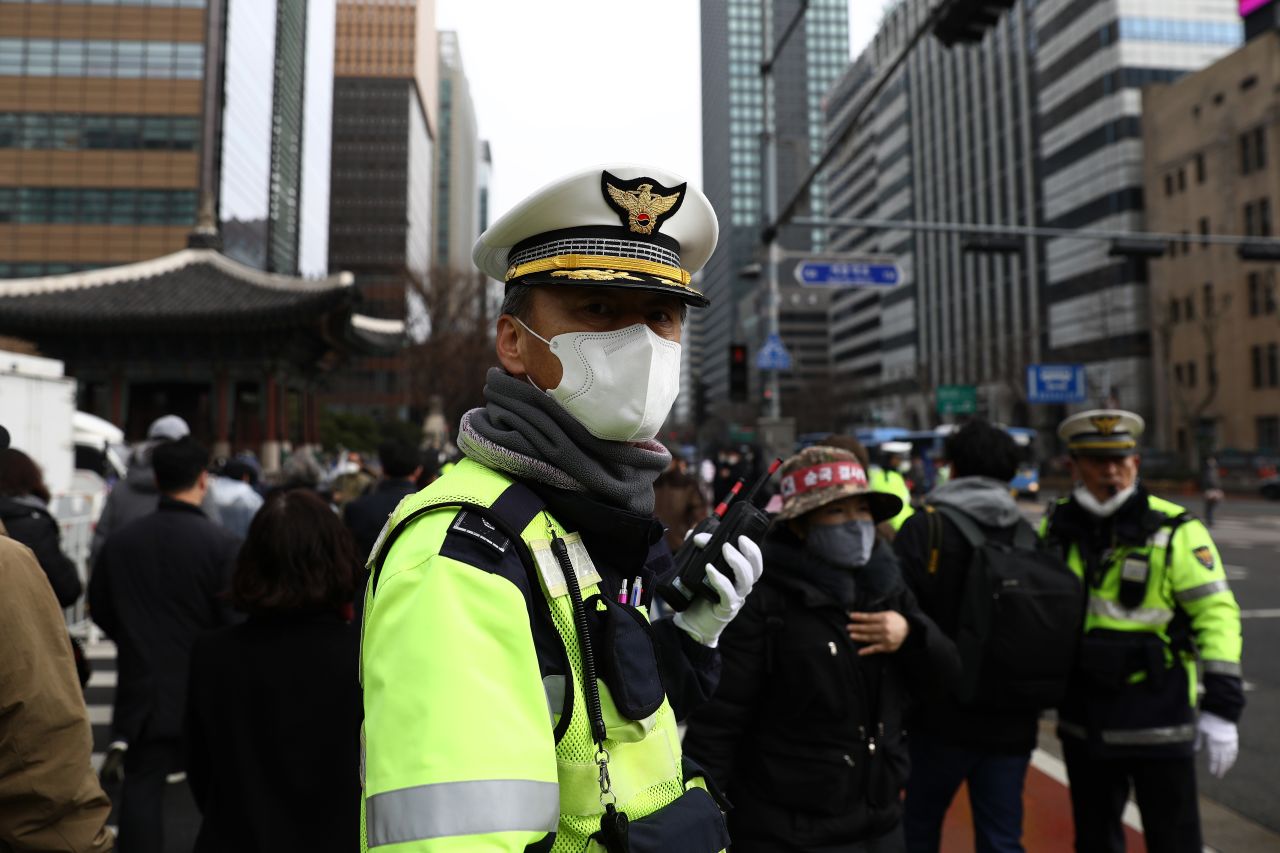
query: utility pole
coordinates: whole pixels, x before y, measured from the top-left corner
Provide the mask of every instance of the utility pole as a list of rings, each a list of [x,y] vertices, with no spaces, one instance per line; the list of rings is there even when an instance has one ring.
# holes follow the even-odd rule
[[[765,180],[765,222],[772,223],[776,220],[778,211],[777,139],[774,62],[781,48],[774,45],[773,9],[771,0],[761,0],[763,27],[761,74],[763,78],[764,112],[762,134]],[[765,234],[767,290],[766,319],[766,331],[769,338],[779,335],[780,326],[779,263],[779,249],[776,230]],[[780,379],[778,370],[768,370],[766,374],[767,417],[776,420],[781,416]],[[802,3],[800,15],[804,14],[807,3]]]
[[[774,39],[774,0],[761,0],[762,23],[763,27],[761,73],[763,80],[763,105],[762,142],[764,165],[764,211],[766,227],[762,234],[766,255],[766,328],[768,337],[780,337],[780,312],[779,269],[782,258],[782,250],[778,243],[779,230],[775,225],[778,219],[779,192],[777,162],[778,158],[775,65],[785,46],[807,13],[809,0],[800,0],[799,8],[776,43]],[[781,417],[780,370],[768,370],[767,375],[767,417],[775,421]]]

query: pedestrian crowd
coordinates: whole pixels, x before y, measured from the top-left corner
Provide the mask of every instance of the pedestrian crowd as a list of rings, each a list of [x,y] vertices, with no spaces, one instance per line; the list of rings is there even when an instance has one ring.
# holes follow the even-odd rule
[[[351,453],[329,468],[299,451],[270,483],[250,457],[215,465],[176,415],[156,420],[98,522],[87,592],[91,616],[117,647],[118,673],[104,781],[123,778],[114,808],[89,764],[91,738],[72,645],[57,609],[81,593],[60,552],[38,467],[0,436],[0,584],[0,850],[245,851],[311,850],[497,851],[937,853],[945,812],[967,784],[978,852],[1022,851],[1022,792],[1044,712],[1056,709],[1079,853],[1123,853],[1122,812],[1132,791],[1152,853],[1201,851],[1194,754],[1203,748],[1217,777],[1233,766],[1243,705],[1240,614],[1206,524],[1148,491],[1138,477],[1141,418],[1118,408],[1077,413],[1060,424],[1075,483],[1033,529],[1009,492],[1019,455],[1007,431],[975,417],[948,435],[933,489],[912,504],[912,446],[889,442],[870,451],[850,436],[832,436],[771,466],[755,448],[731,445],[698,464],[654,440],[679,390],[681,332],[687,310],[708,304],[691,280],[716,246],[716,219],[705,196],[666,170],[624,165],[572,174],[528,199],[482,234],[473,255],[482,272],[508,283],[482,406],[462,417],[455,465],[391,443],[379,449],[379,476]],[[765,495],[741,486],[778,470]]]

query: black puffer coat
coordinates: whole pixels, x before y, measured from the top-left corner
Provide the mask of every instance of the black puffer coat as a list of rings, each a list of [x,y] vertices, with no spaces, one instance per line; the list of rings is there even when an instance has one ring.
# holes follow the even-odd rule
[[[48,578],[60,606],[65,608],[73,605],[82,593],[82,585],[74,562],[63,553],[60,544],[60,529],[57,522],[41,502],[33,498],[0,497],[0,518],[10,537],[31,549]]]
[[[855,572],[853,605],[850,609],[795,569],[800,562],[812,559],[791,531],[777,526],[765,541],[765,572],[742,610],[720,638],[723,667],[719,689],[711,701],[692,716],[684,745],[686,753],[711,773],[735,806],[728,819],[735,851],[838,850],[891,831],[901,819],[900,793],[908,775],[909,761],[902,722],[910,697],[929,679],[955,680],[960,668],[955,647],[920,610],[903,582],[890,548],[878,543],[868,564]],[[858,647],[846,634],[849,609],[864,612],[897,610],[912,628],[904,645],[894,654],[857,655]]]

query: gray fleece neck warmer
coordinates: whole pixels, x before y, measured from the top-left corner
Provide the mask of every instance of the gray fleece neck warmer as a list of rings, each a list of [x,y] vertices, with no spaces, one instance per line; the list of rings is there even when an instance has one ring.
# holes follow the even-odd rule
[[[634,443],[609,441],[594,437],[549,395],[495,367],[488,371],[484,393],[487,405],[464,414],[459,430],[458,447],[469,458],[485,466],[560,489],[583,492],[607,504],[641,514],[652,515],[655,503],[653,484],[670,463],[670,454],[662,444],[652,440]]]
[[[926,499],[931,503],[949,505],[963,511],[982,524],[993,527],[1007,527],[1016,523],[1021,517],[1017,504],[1010,493],[1008,484],[987,477],[969,476],[952,480],[932,491]]]

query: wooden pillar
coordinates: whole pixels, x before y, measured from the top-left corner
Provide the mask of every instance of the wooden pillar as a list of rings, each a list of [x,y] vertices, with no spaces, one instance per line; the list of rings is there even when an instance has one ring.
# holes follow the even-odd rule
[[[286,379],[279,390],[279,406],[280,438],[285,449],[292,450],[292,438],[290,413],[292,392]]]
[[[265,429],[261,457],[263,472],[274,472],[280,468],[279,388],[274,374],[269,373],[264,377]]]
[[[122,429],[126,427],[124,416],[124,381],[123,374],[119,372],[113,372],[110,377],[110,400],[109,419],[113,424]]]
[[[219,371],[215,374],[214,385],[214,435],[213,456],[218,457],[229,457],[232,451],[230,439],[230,420],[229,379],[226,371]]]

